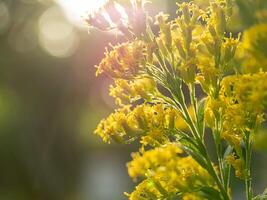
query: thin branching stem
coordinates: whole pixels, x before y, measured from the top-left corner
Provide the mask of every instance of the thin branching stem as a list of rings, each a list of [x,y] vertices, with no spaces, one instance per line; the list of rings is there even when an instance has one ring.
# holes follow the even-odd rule
[[[247,200],[252,200],[253,195],[252,186],[251,166],[252,146],[252,145],[250,137],[250,133],[249,132],[246,136],[245,143],[245,173],[246,171],[245,177],[246,175],[245,179],[246,195]]]

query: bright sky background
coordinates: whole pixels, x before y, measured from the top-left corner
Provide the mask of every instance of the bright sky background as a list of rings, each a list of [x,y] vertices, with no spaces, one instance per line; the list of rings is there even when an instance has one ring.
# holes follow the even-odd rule
[[[61,11],[56,5],[51,7],[43,13],[39,20],[39,42],[44,50],[51,55],[57,57],[68,57],[72,55],[78,47],[79,39],[77,32],[73,26],[74,25],[80,28],[88,28],[84,24],[83,17],[86,17],[87,13],[92,13],[98,10],[107,0],[54,0],[64,10],[64,15]],[[65,17],[69,18],[67,21]]]
[[[72,22],[76,22],[78,23],[82,21],[81,18],[81,17],[86,15],[88,13],[93,13],[93,12],[98,10],[107,0],[55,0],[64,10],[66,14],[66,15]]]

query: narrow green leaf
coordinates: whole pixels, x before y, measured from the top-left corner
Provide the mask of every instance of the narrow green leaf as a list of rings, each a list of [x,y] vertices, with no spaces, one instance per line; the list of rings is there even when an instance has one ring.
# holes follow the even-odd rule
[[[223,200],[223,199],[219,191],[211,187],[201,187],[200,190],[203,194],[204,192],[204,196],[208,199],[212,199],[216,200],[214,199],[219,200]]]
[[[197,152],[187,147],[184,147],[184,150],[190,155],[191,155],[194,160],[205,169],[207,169],[207,167],[208,167],[206,162],[202,155],[201,155]]]
[[[198,124],[197,124],[199,132],[200,132],[202,139],[204,136],[204,127],[205,129],[204,120],[204,114],[205,106],[206,98],[203,98],[198,104],[197,116],[197,120]]]

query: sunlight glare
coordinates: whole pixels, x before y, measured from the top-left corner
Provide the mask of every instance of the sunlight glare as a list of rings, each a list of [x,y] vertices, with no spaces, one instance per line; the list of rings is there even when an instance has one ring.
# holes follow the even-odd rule
[[[88,14],[96,12],[101,6],[105,4],[108,0],[56,0],[57,3],[63,8],[65,12],[67,17],[74,23],[79,26],[80,25],[82,24],[82,20],[82,17]],[[81,23],[81,24],[79,24],[77,23]]]
[[[71,24],[65,19],[64,14],[62,14],[58,8],[59,7],[52,7],[43,13],[39,20],[39,41],[42,48],[48,53],[53,56],[58,57],[68,57],[72,55],[75,51],[78,45],[79,39],[72,24]]]

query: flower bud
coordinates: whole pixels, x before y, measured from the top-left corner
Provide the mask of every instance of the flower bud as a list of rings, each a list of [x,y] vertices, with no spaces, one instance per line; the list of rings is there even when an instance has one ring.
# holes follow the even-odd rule
[[[215,15],[214,18],[215,16],[214,21],[215,19],[216,30],[219,36],[220,34],[220,36],[224,35],[224,33],[226,29],[226,19],[225,14],[223,10],[218,4],[214,3],[213,2],[212,7],[213,11]]]
[[[183,47],[182,46],[181,41],[177,39],[176,41],[175,39],[175,44],[178,51],[180,55],[183,59],[186,59],[186,54]]]

